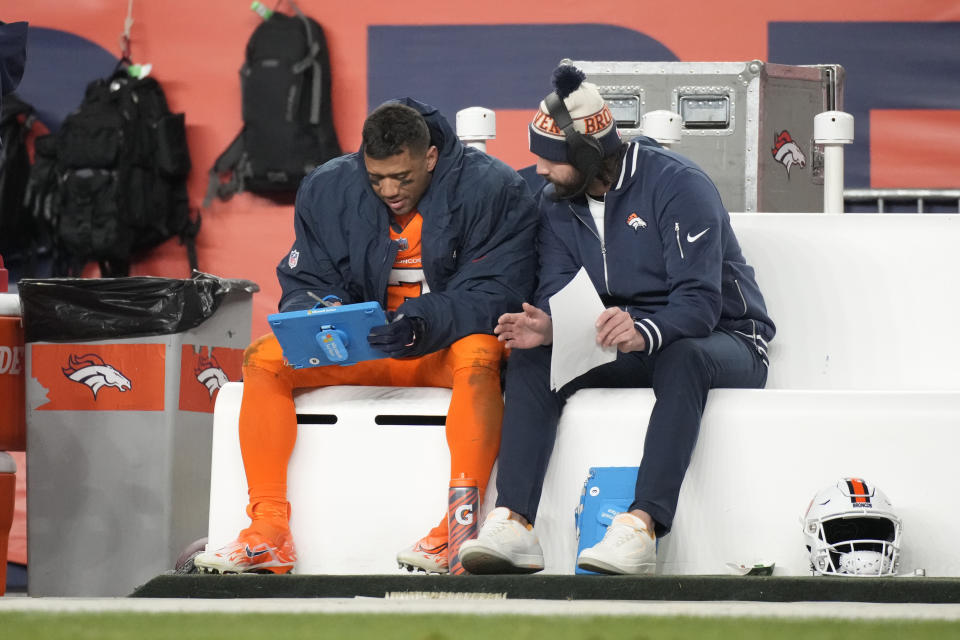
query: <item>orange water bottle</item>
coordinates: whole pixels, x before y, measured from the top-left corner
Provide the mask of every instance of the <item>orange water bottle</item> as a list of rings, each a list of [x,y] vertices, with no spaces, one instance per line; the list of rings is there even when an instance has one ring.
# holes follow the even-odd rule
[[[461,474],[461,478],[451,479],[448,496],[448,544],[447,553],[450,575],[456,575],[466,573],[460,561],[459,552],[461,544],[467,540],[475,538],[477,529],[476,518],[478,509],[479,491],[476,481]]]

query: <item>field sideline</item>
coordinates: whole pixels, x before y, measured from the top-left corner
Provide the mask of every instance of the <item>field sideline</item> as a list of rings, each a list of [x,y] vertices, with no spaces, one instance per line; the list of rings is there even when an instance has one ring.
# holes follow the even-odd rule
[[[467,640],[496,637],[529,640],[664,638],[684,640],[836,639],[867,636],[873,640],[927,640],[960,639],[960,604],[796,603],[717,602],[581,601],[455,598],[344,598],[250,599],[36,598],[10,596],[0,599],[0,625],[4,637],[43,640],[66,638],[108,640],[135,637],[142,640],[174,638],[181,640],[261,640],[265,637],[316,638]]]
[[[960,604],[805,602],[776,603],[772,602],[721,602],[593,600],[547,600],[479,598],[452,594],[445,596],[400,594],[396,597],[380,598],[242,598],[220,599],[182,598],[74,598],[56,597],[34,598],[12,594],[0,599],[0,619],[13,612],[76,613],[124,612],[151,613],[300,613],[365,615],[370,614],[452,614],[550,616],[687,616],[717,618],[821,618],[855,620],[938,620],[960,623]]]

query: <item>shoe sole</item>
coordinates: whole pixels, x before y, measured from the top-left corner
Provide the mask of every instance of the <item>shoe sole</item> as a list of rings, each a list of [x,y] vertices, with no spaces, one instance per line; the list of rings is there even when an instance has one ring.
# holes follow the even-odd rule
[[[279,567],[264,567],[260,566],[243,570],[239,570],[234,568],[206,567],[197,565],[195,568],[200,573],[228,575],[251,574],[275,574],[279,575],[291,573],[293,566]]]
[[[234,574],[255,573],[264,574],[268,573],[273,574],[284,574],[289,573],[294,569],[294,564],[277,564],[269,565],[261,564],[242,569],[232,566],[210,562],[202,563],[198,563],[194,558],[194,568],[200,573],[223,574]]]
[[[577,566],[582,569],[608,575],[653,575],[655,572],[655,563],[644,563],[628,568],[611,564],[595,558],[586,558],[582,557],[577,562]]]
[[[461,563],[466,571],[474,575],[495,574],[530,574],[540,571],[544,568],[541,560],[538,567],[536,562],[532,562],[527,565],[516,564],[506,557],[487,550],[477,550],[461,549]]]
[[[398,565],[401,570],[406,569],[408,572],[421,571],[427,574],[447,575],[449,572],[448,568],[428,568],[411,561],[398,559]]]

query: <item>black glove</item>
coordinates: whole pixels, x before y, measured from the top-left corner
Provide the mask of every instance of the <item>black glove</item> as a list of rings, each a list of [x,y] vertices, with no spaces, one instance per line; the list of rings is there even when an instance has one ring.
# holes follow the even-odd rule
[[[389,324],[373,327],[368,334],[368,342],[372,348],[383,352],[392,357],[396,357],[409,354],[424,334],[425,324],[421,318],[399,315]]]

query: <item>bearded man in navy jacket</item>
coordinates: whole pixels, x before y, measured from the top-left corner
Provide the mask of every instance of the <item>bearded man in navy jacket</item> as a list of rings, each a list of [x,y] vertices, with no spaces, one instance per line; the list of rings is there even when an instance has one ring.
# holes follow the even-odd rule
[[[462,565],[471,573],[528,573],[543,569],[543,554],[533,526],[563,404],[578,389],[594,387],[652,387],[657,397],[648,426],[632,505],[614,518],[601,542],[581,552],[576,563],[583,569],[612,574],[648,574],[656,569],[656,537],[669,533],[710,387],[763,388],[767,377],[767,346],[775,331],[751,268],[744,259],[716,187],[700,167],[644,137],[622,144],[611,113],[598,91],[577,68],[564,64],[553,73],[556,90],[544,99],[530,126],[530,149],[537,157],[537,174],[548,181],[540,196],[539,284],[532,304],[524,303],[522,312],[502,314],[494,333],[512,350],[507,370],[504,417],[497,480],[498,500],[475,540],[462,544]],[[596,343],[618,348],[617,360],[590,370],[554,392],[550,388],[552,325],[548,301],[584,267],[606,308],[596,320]]]

